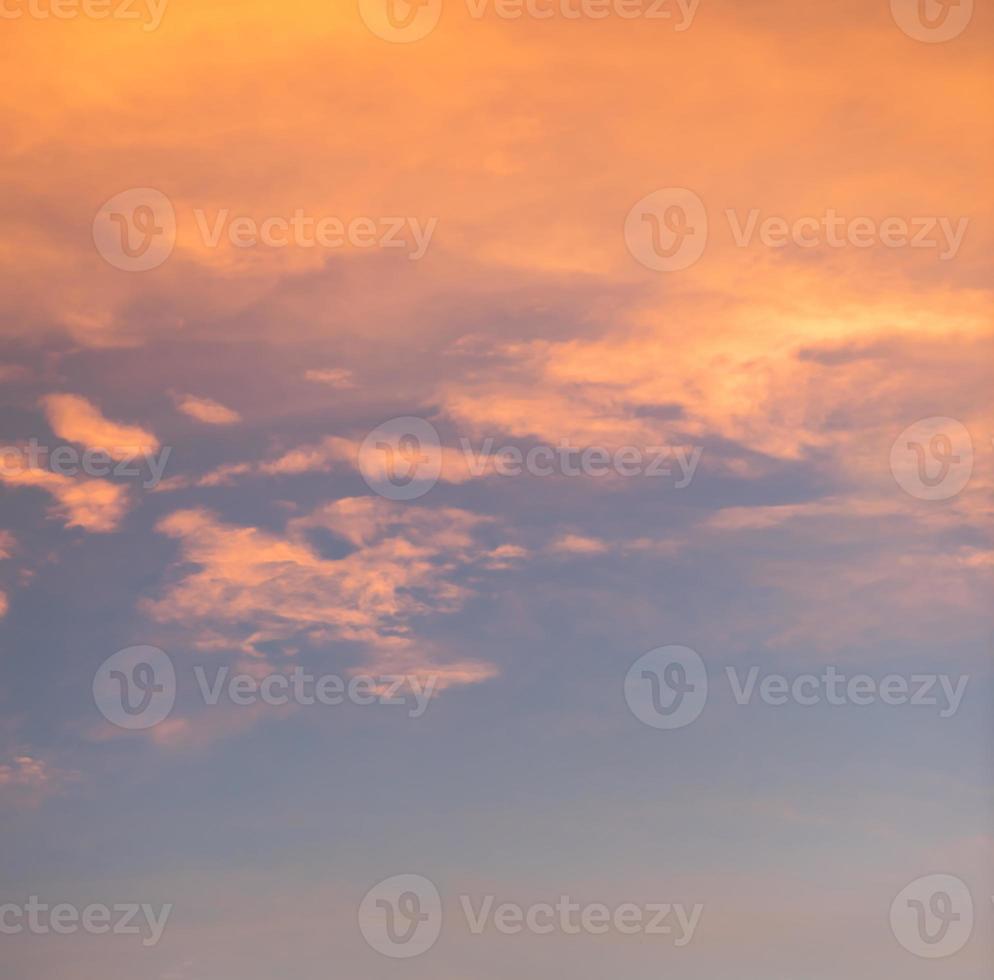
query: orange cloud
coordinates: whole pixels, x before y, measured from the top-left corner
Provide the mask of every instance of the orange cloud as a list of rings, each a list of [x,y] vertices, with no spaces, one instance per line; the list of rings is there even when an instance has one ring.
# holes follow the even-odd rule
[[[91,532],[110,532],[116,530],[131,504],[127,487],[98,479],[75,478],[39,468],[31,468],[24,464],[16,468],[9,465],[0,468],[0,481],[14,487],[33,487],[44,490],[55,498],[52,515],[62,520],[67,527],[80,527]]]
[[[105,418],[96,406],[82,396],[67,394],[52,394],[42,399],[48,421],[56,435],[71,442],[105,451],[116,459],[121,459],[136,453],[155,452],[159,447],[159,441],[153,434],[139,427],[116,423]]]
[[[346,369],[337,368],[331,369],[310,369],[306,371],[304,376],[306,380],[327,385],[338,388],[352,388],[356,387],[352,377],[352,372]]]
[[[740,285],[794,286],[817,275],[870,294],[884,281],[922,295],[942,295],[943,280],[977,284],[990,243],[990,206],[981,192],[991,163],[990,12],[978,4],[971,30],[949,47],[910,43],[885,8],[848,0],[809,14],[786,0],[771,0],[755,11],[729,0],[715,0],[680,34],[659,22],[608,18],[597,23],[475,20],[456,3],[433,34],[416,45],[390,45],[367,31],[356,4],[329,5],[303,0],[278,19],[262,0],[238,4],[239,46],[219,48],[210,39],[230,26],[231,6],[218,0],[174,0],[160,29],[145,34],[122,22],[47,24],[7,21],[9,85],[1,91],[11,190],[6,217],[12,230],[0,258],[14,274],[5,300],[25,316],[5,319],[5,330],[31,332],[38,312],[82,343],[131,345],[187,327],[208,313],[241,311],[273,294],[273,286],[336,268],[336,303],[353,312],[410,310],[412,302],[495,273],[512,289],[536,276],[567,288],[586,280],[706,303]],[[357,296],[355,281],[370,252],[208,247],[198,232],[195,208],[213,216],[224,209],[262,219],[306,208],[311,215],[438,215],[436,242],[414,277],[391,262],[392,295]],[[784,250],[764,261],[735,245],[723,217],[726,208],[794,217],[820,214],[831,205],[850,215],[947,215],[973,218],[955,269],[938,269],[928,256],[853,249],[842,256]],[[706,203],[715,230],[705,257],[680,280],[646,273],[630,257],[619,234],[627,211],[642,196],[664,185],[692,187]],[[85,231],[97,208],[114,193],[152,182],[172,199],[179,224],[175,253],[162,268],[131,277],[103,263]],[[291,329],[282,315],[262,329],[277,344],[326,333],[326,313],[294,300]],[[273,74],[300,72],[306,82],[286,92],[259,85],[260,64]],[[199,124],[207,89],[229,126],[221,132]],[[375,318],[380,336],[403,337],[409,325],[400,316]],[[85,161],[49,177],[53,149]],[[673,97],[659,99],[659,58],[664,57]],[[284,167],[287,146],[309,148],[291,174]],[[390,161],[390,167],[352,167],[359,146],[365,159]],[[329,92],[335,94],[337,127],[323,125]],[[19,87],[47,94],[26,104],[15,95]],[[187,67],[187,83],[175,84],[177,59]],[[125,84],[138,73],[145,82],[139,94]],[[840,175],[838,160],[860,162]],[[617,307],[606,294],[597,313]]]
[[[341,465],[360,471],[359,457],[364,440],[329,435],[319,442],[302,445],[288,450],[274,458],[262,461],[225,464],[197,478],[176,477],[164,482],[157,488],[161,491],[182,489],[192,485],[204,487],[230,485],[242,478],[261,475],[267,476],[294,475],[313,472],[327,472]],[[439,481],[452,484],[462,484],[474,478],[493,475],[493,457],[488,451],[469,453],[447,446],[434,447],[424,446],[425,451],[438,455],[440,463]],[[369,479],[383,479],[383,471],[378,468],[386,465],[384,458],[374,452],[367,452],[362,461]]]
[[[195,624],[198,648],[236,650],[258,659],[265,644],[278,641],[289,653],[302,643],[317,645],[338,640],[359,643],[366,652],[362,670],[431,674],[439,678],[438,690],[450,685],[475,683],[494,676],[494,666],[477,660],[449,657],[416,640],[415,619],[459,610],[471,592],[458,582],[459,572],[488,553],[474,541],[474,531],[485,519],[454,509],[431,511],[400,507],[377,497],[338,500],[288,524],[285,535],[222,523],[205,509],[175,512],[159,522],[159,531],[181,541],[183,560],[197,566],[145,608],[157,620]],[[338,560],[322,557],[311,543],[309,535],[318,530],[332,533],[354,550]]]
[[[568,533],[555,540],[551,546],[551,550],[562,553],[586,555],[601,554],[608,550],[607,543],[599,539],[572,533]]]
[[[213,425],[228,425],[233,424],[241,420],[239,413],[211,399],[187,394],[177,398],[177,408],[185,414],[199,421]]]

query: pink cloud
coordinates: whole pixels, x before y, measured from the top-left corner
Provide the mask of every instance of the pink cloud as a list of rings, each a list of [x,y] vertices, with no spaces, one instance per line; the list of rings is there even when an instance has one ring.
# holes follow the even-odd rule
[[[140,452],[155,452],[159,447],[159,441],[153,434],[139,427],[115,422],[107,419],[93,403],[81,396],[69,394],[55,394],[44,397],[42,401],[49,423],[57,436],[71,442],[103,450],[117,459]]]
[[[67,784],[78,780],[78,774],[62,770],[43,759],[26,754],[12,756],[8,762],[0,763],[0,801],[16,806],[36,807],[45,800],[62,791]]]
[[[401,507],[379,498],[351,498],[324,505],[305,517],[290,520],[284,534],[224,523],[204,509],[175,512],[159,522],[159,531],[180,541],[183,561],[197,566],[159,597],[144,604],[155,620],[191,623],[195,628],[199,649],[239,651],[251,658],[262,658],[261,646],[276,641],[291,653],[301,643],[312,645],[338,641],[358,642],[365,651],[363,663],[356,670],[430,674],[438,679],[438,688],[484,681],[497,673],[490,663],[449,655],[417,640],[414,622],[420,617],[456,612],[472,593],[460,580],[469,565],[486,561],[491,551],[477,543],[473,534],[485,519],[455,509],[427,510]],[[308,538],[317,529],[329,530],[352,546],[352,552],[337,560],[321,557]]]
[[[80,527],[91,532],[110,532],[116,530],[130,506],[129,494],[126,487],[99,479],[78,479],[47,470],[22,465],[18,468],[7,466],[0,468],[0,481],[15,487],[32,487],[44,490],[56,499],[51,511],[52,516],[62,520],[66,527]]]
[[[187,394],[176,397],[177,409],[190,417],[207,424],[216,425],[228,425],[233,424],[241,420],[239,413],[209,398]]]

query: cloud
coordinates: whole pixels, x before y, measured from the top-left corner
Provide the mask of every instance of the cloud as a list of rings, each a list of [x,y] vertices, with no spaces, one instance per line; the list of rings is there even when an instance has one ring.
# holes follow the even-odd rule
[[[158,486],[159,491],[170,491],[195,486],[203,487],[231,485],[242,479],[253,476],[288,476],[316,472],[328,472],[340,465],[360,472],[359,458],[363,443],[363,439],[329,436],[317,442],[302,444],[268,460],[224,464],[198,477],[174,477]],[[472,454],[448,446],[434,447],[426,446],[425,451],[439,454],[440,466],[439,480],[444,483],[461,484],[475,478],[494,475],[493,456],[485,451]],[[386,464],[377,453],[367,451],[363,463],[371,477],[377,476],[377,468]]]
[[[318,443],[305,445],[290,450],[275,459],[257,464],[255,468],[257,472],[268,475],[291,474],[328,470],[337,462],[355,463],[360,445],[353,440],[331,436]]]
[[[131,505],[129,493],[125,486],[98,479],[76,478],[39,468],[32,468],[23,463],[16,467],[8,464],[0,468],[0,481],[14,487],[32,487],[44,490],[55,498],[56,503],[51,509],[52,516],[62,520],[66,527],[80,527],[91,532],[110,532],[116,530]]]
[[[599,539],[571,533],[568,533],[553,541],[550,547],[552,551],[571,554],[589,555],[605,553],[609,548],[609,544]]]
[[[352,379],[352,373],[349,369],[337,368],[329,369],[310,369],[305,372],[304,376],[306,380],[343,389],[355,388],[356,384]]]
[[[344,642],[358,644],[364,660],[355,670],[434,675],[440,688],[483,681],[497,673],[492,664],[445,653],[417,640],[416,623],[420,618],[457,612],[472,593],[463,582],[468,568],[491,553],[475,540],[475,533],[487,520],[457,509],[427,510],[405,507],[377,498],[347,498],[319,508],[307,516],[290,520],[284,534],[222,522],[208,510],[190,509],[175,512],[159,521],[158,531],[180,541],[183,567],[195,566],[159,597],[145,602],[145,609],[156,621],[189,623],[195,627],[194,645],[205,650],[236,651],[248,658],[265,658],[273,643],[289,655],[300,649]],[[330,532],[353,550],[343,558],[324,558],[312,542],[315,534]]]
[[[917,418],[916,394],[928,389],[948,413],[983,432],[986,376],[975,365],[989,344],[988,298],[971,292],[945,292],[933,312],[887,288],[868,302],[838,299],[831,281],[794,282],[777,279],[778,297],[763,278],[734,291],[717,307],[696,297],[651,295],[628,311],[630,329],[605,328],[599,336],[493,345],[498,362],[485,374],[449,377],[438,384],[434,399],[460,429],[478,434],[508,433],[555,444],[566,438],[588,445],[645,447],[689,439],[717,439],[778,460],[801,460],[815,450],[842,450],[840,462],[850,469],[859,459],[849,444],[852,433],[899,423],[894,435]],[[811,357],[812,347],[827,352],[858,344],[890,347],[889,357],[839,360]]]
[[[506,570],[518,567],[521,561],[529,557],[529,551],[521,545],[505,544],[491,550],[486,556],[483,565],[490,570]]]
[[[183,489],[192,486],[205,487],[228,486],[248,477],[262,476],[297,475],[313,472],[327,472],[340,462],[355,465],[359,444],[351,440],[332,436],[315,443],[301,445],[268,460],[222,464],[199,477],[176,476],[162,483],[157,489],[162,492]]]
[[[104,451],[116,459],[124,459],[137,453],[154,452],[159,448],[159,441],[153,434],[139,427],[117,423],[107,419],[94,404],[82,396],[69,394],[53,394],[44,397],[42,401],[48,421],[56,435],[68,441]]]
[[[438,238],[454,268],[464,259],[472,274],[516,277],[526,270],[631,283],[639,274],[618,235],[627,208],[664,180],[693,186],[706,200],[716,227],[709,252],[687,276],[712,292],[714,255],[734,250],[716,231],[725,207],[796,216],[835,206],[852,214],[906,214],[915,206],[936,214],[976,216],[958,263],[967,279],[989,244],[988,206],[977,199],[989,150],[982,108],[989,66],[983,30],[958,38],[955,74],[896,29],[892,21],[849,5],[834,18],[798,18],[796,6],[775,0],[753,15],[724,0],[667,46],[668,66],[683,81],[679,97],[661,105],[655,95],[659,38],[638,32],[639,22],[607,17],[594,36],[573,36],[573,24],[559,19],[529,33],[524,19],[510,32],[499,17],[447,25],[409,53],[417,69],[401,79],[388,75],[393,45],[377,50],[355,11],[309,5],[286,31],[286,49],[268,55],[276,69],[322,73],[320,86],[244,99],[256,76],[255,44],[267,49],[269,11],[255,1],[241,5],[246,44],[236,51],[216,51],[203,36],[202,20],[223,17],[224,5],[170,9],[169,26],[137,50],[122,51],[114,34],[82,20],[58,39],[24,34],[9,68],[28,87],[53,95],[10,114],[8,144],[25,148],[10,164],[7,218],[14,231],[0,258],[13,272],[5,306],[15,311],[44,310],[45,319],[86,344],[135,344],[195,320],[198,309],[236,311],[268,295],[278,280],[322,269],[329,257],[317,249],[206,248],[191,213],[226,208],[257,217],[287,215],[306,201],[314,214],[349,216],[404,207],[442,216]],[[134,185],[135,170],[155,174],[182,218],[174,256],[151,276],[122,276],[103,263],[79,228],[112,192]],[[878,250],[829,257],[786,249],[763,275],[780,278],[818,263],[861,281],[887,270],[920,289],[914,260]],[[177,55],[190,57],[234,128],[224,132],[193,131],[180,123],[201,113],[197,92],[172,84]],[[66,170],[55,187],[39,167],[54,149],[82,155],[85,165]],[[333,90],[342,126],[317,147],[310,138]],[[275,187],[264,176],[281,168],[287,144],[312,146],[308,158]],[[272,338],[290,338],[318,318],[304,308],[290,324],[281,318],[268,327]],[[725,70],[735,84],[719,97],[730,111],[717,111],[714,75],[700,66]],[[395,160],[389,181],[378,168],[355,166],[359,145],[373,158]],[[859,152],[861,166],[840,183],[835,158]],[[4,319],[5,330],[33,332],[38,312]],[[592,106],[616,106],[616,112],[597,114],[598,140],[588,138]],[[141,100],[122,86],[138,70],[146,81]],[[473,102],[465,78],[495,79]],[[574,60],[568,70],[554,53],[568,35]],[[838,80],[836,51],[851,51],[848,77]],[[137,159],[121,154],[122,132],[134,132]],[[409,302],[410,290],[380,288],[388,300]],[[738,150],[744,164],[731,171],[723,162]],[[349,293],[339,299],[350,310],[364,302]],[[94,89],[79,89],[78,77],[99,78]],[[678,130],[692,135],[677,147],[668,135]],[[600,70],[624,58],[625,74]],[[240,163],[249,156],[260,164],[251,174]],[[378,112],[369,113],[368,92],[376,92]],[[328,265],[353,262],[336,253]],[[159,119],[177,122],[164,133]]]
[[[0,561],[11,559],[16,548],[16,540],[12,534],[4,530],[0,530]],[[6,615],[9,610],[9,598],[7,592],[0,589],[0,620]]]
[[[43,759],[24,754],[19,754],[9,758],[7,762],[0,762],[0,801],[15,805],[34,808],[52,796],[61,792],[67,784],[78,780],[78,774],[60,769]]]
[[[216,425],[229,425],[241,421],[239,413],[211,399],[187,394],[177,397],[176,403],[179,410],[190,417],[207,424]]]
[[[825,498],[818,501],[796,504],[760,505],[750,507],[736,506],[721,508],[706,520],[706,526],[711,529],[733,531],[752,529],[759,530],[775,527],[796,520],[827,517],[867,517],[876,518],[894,516],[910,509],[899,497],[893,494],[874,500],[857,500],[850,498]]]

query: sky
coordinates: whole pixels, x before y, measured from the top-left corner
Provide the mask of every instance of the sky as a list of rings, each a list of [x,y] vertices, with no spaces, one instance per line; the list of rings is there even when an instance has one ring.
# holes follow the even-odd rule
[[[991,625],[994,341],[990,270],[994,12],[986,2],[719,0],[287,0],[0,0],[0,832],[0,972],[17,980],[317,980],[503,980],[507,977],[866,980],[989,977],[994,950]]]

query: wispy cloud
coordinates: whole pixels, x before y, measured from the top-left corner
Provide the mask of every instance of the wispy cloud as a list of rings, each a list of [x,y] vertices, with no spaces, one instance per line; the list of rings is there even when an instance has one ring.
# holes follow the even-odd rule
[[[210,398],[196,396],[189,394],[175,396],[176,405],[179,411],[198,421],[212,425],[230,425],[240,421],[241,417],[239,413]]]
[[[25,464],[15,467],[8,465],[0,469],[0,481],[12,487],[25,487],[41,489],[56,499],[49,513],[69,527],[80,527],[91,532],[108,532],[115,531],[132,504],[127,486],[104,480],[74,477]]]
[[[357,384],[352,380],[352,371],[342,368],[326,368],[324,369],[308,369],[304,375],[306,380],[337,388],[346,389],[355,388]]]
[[[203,649],[238,651],[251,658],[265,658],[269,645],[277,643],[290,655],[302,645],[314,647],[336,642],[359,643],[363,660],[355,669],[431,674],[440,678],[438,687],[475,683],[494,676],[495,667],[479,660],[449,655],[419,640],[415,623],[419,618],[456,612],[472,592],[459,581],[462,572],[491,554],[474,536],[485,520],[464,511],[407,509],[377,498],[351,498],[324,505],[306,516],[289,521],[283,534],[224,522],[203,509],[178,511],[159,521],[159,531],[181,542],[183,562],[195,565],[162,595],[144,604],[151,617],[164,622],[182,622],[193,629],[194,644]],[[314,534],[331,532],[349,551],[340,558],[323,558],[314,542]]]
[[[141,427],[108,420],[93,403],[83,396],[71,394],[52,394],[44,397],[42,401],[49,423],[57,436],[71,442],[105,451],[116,459],[124,458],[136,454],[156,451],[160,444],[155,435]]]
[[[32,808],[38,806],[50,797],[59,794],[69,784],[79,780],[78,773],[63,770],[42,758],[26,754],[17,754],[0,763],[0,802],[7,805]]]

